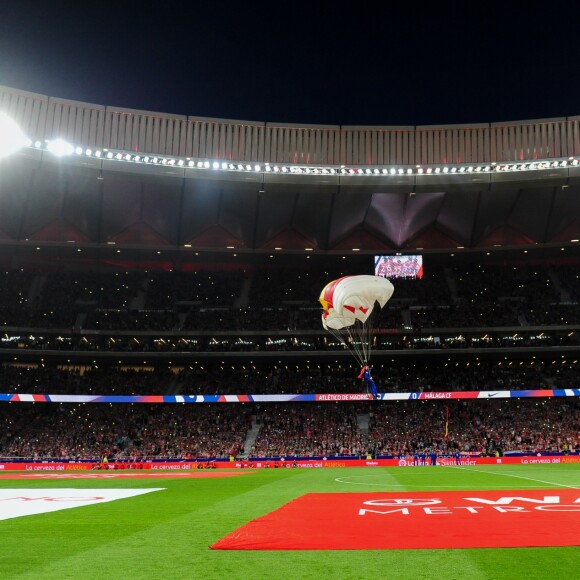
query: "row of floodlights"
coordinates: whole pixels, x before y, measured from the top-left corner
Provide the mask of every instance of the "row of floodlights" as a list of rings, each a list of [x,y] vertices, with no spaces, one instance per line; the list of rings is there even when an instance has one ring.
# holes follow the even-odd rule
[[[393,175],[426,175],[529,171],[554,169],[579,166],[580,158],[571,157],[567,159],[543,160],[519,163],[470,165],[464,164],[423,167],[419,165],[412,167],[357,167],[335,166],[321,167],[298,165],[286,165],[258,164],[222,161],[194,160],[187,158],[170,157],[153,155],[144,155],[123,151],[77,147],[62,139],[32,142],[20,129],[13,120],[0,111],[0,157],[8,155],[23,147],[32,147],[50,152],[58,156],[79,155],[94,158],[162,166],[242,172],[256,172],[291,174],[366,176]]]
[[[205,169],[240,172],[323,175],[371,176],[388,175],[417,175],[462,174],[501,172],[513,172],[556,169],[580,165],[580,159],[574,158],[513,163],[503,164],[461,165],[426,167],[419,166],[411,167],[330,167],[322,167],[298,165],[282,165],[247,163],[223,161],[194,160],[190,158],[169,157],[156,155],[148,155],[123,151],[77,147],[61,139],[57,139],[44,142],[37,141],[32,145],[36,148],[46,150],[58,156],[77,155],[94,158],[142,164],[184,168]]]

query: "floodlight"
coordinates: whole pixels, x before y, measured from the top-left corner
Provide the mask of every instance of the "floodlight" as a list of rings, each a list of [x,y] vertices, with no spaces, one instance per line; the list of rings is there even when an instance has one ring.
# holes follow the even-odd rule
[[[74,150],[73,145],[64,140],[59,138],[60,139],[50,140],[47,143],[47,150],[53,154],[59,157],[73,154]]]
[[[23,147],[30,146],[31,142],[23,133],[14,120],[4,113],[0,111],[0,158],[5,157],[16,152]]]

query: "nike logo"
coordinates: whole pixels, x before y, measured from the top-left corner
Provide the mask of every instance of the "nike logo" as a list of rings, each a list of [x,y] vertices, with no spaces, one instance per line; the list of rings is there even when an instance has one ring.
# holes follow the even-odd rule
[[[500,393],[488,393],[488,397],[493,397],[499,394]]]

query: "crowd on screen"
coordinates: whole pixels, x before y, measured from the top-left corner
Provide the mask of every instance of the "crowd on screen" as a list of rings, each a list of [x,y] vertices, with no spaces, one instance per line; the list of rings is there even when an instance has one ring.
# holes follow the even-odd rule
[[[72,459],[76,460],[106,457],[111,461],[130,458],[167,459],[266,457],[408,456],[416,452],[498,454],[514,452],[531,453],[580,453],[580,406],[575,398],[476,400],[313,403],[209,404],[170,405],[42,404],[20,403],[0,406],[0,415],[4,428],[0,436],[0,457]]]

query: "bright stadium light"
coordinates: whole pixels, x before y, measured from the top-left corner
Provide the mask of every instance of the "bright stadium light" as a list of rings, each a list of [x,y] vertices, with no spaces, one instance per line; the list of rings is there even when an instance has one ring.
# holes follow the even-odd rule
[[[14,120],[4,113],[0,111],[0,158],[5,157],[16,152],[20,149],[31,145],[31,141],[24,134]]]
[[[47,150],[53,154],[59,157],[68,155],[72,155],[74,151],[74,146],[62,139],[55,139],[47,142]]]

